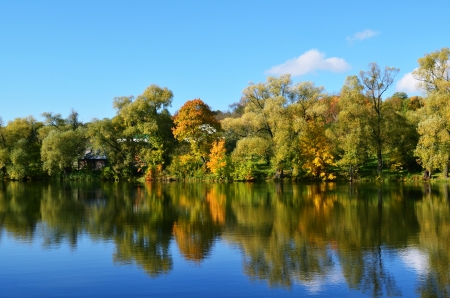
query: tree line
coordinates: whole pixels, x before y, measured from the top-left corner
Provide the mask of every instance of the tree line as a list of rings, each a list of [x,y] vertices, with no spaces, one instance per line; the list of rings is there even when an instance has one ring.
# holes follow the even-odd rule
[[[168,88],[151,85],[139,96],[116,97],[112,102],[117,114],[111,118],[95,119],[87,123],[80,122],[76,111],[72,110],[67,119],[55,113],[43,113],[44,122],[31,117],[17,118],[5,124],[0,121],[0,172],[3,177],[15,180],[57,177],[73,177],[88,170],[74,168],[74,164],[88,149],[108,157],[108,164],[97,174],[104,179],[125,179],[140,176],[150,179],[169,177],[182,179],[211,177],[215,179],[250,180],[272,177],[283,178],[286,174],[295,179],[313,179],[332,180],[342,176],[352,180],[365,175],[381,177],[387,172],[411,172],[423,169],[425,178],[430,178],[435,171],[440,171],[447,178],[450,147],[450,107],[447,102],[450,98],[450,48],[443,48],[418,58],[418,66],[412,74],[424,92],[424,96],[410,96],[400,91],[386,98],[385,93],[392,85],[399,69],[392,67],[380,68],[377,63],[369,64],[368,69],[347,78],[339,94],[330,94],[312,82],[293,83],[290,76],[268,77],[265,82],[251,83],[243,90],[241,100],[229,106],[229,111],[214,111],[200,99],[189,100],[172,116],[168,109],[172,104],[173,94]]]

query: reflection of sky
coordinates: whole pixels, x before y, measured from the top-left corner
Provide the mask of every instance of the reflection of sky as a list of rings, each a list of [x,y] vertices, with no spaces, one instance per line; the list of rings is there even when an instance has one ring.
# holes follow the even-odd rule
[[[411,270],[420,275],[426,275],[429,271],[428,256],[417,248],[412,247],[399,251],[398,254],[400,258],[403,262],[405,267]]]
[[[416,292],[417,280],[417,275],[421,275],[428,272],[428,267],[427,256],[417,248],[409,248],[401,250],[382,249],[381,254],[382,261],[385,272],[393,277],[396,285],[400,291],[400,295],[404,297],[413,297],[417,296]],[[327,297],[332,293],[332,297],[370,297],[370,291],[365,293],[362,288],[350,290],[347,285],[340,263],[334,251],[332,252],[333,266],[330,271],[323,275],[316,275],[309,281],[302,281],[297,278],[292,278],[296,282],[296,286],[304,288],[309,295],[316,296],[323,296]],[[382,297],[388,296],[384,285],[382,291]]]
[[[91,289],[97,288],[97,292],[105,292],[109,284],[120,279],[116,272],[112,270],[114,266],[111,261],[114,247],[110,243],[102,242],[95,243],[86,235],[79,235],[77,247],[73,248],[65,241],[61,245],[50,248],[43,245],[43,238],[36,236],[29,240],[19,239],[7,232],[4,232],[0,244],[0,297],[34,297],[38,296],[47,297],[63,296],[72,297],[87,297],[92,295]]]
[[[417,297],[417,283],[418,279],[417,272],[408,267],[401,255],[406,251],[411,249],[407,247],[403,249],[387,248],[383,250],[382,255],[383,263],[385,270],[395,279],[395,283],[398,288],[401,292],[401,296],[406,297]]]
[[[320,275],[318,274],[311,279],[313,280],[307,281],[302,281],[297,278],[294,278],[298,284],[306,288],[306,291],[310,294],[317,294],[323,291],[330,286],[337,286],[342,285],[346,287],[345,283],[345,279],[342,272],[339,262],[333,252],[332,260],[334,265],[329,272],[324,275]]]
[[[65,240],[59,246],[44,246],[45,227],[38,227],[32,241],[19,240],[5,230],[0,235],[0,296],[7,293],[8,297],[29,296],[64,296],[71,297],[104,296],[113,297],[158,295],[156,296],[235,297],[280,297],[305,296],[346,297],[370,297],[369,293],[365,293],[360,289],[349,290],[335,251],[331,251],[333,266],[323,275],[318,274],[306,282],[292,275],[292,279],[295,283],[290,290],[269,286],[265,280],[254,280],[243,274],[242,250],[222,239],[217,239],[212,247],[209,255],[198,264],[187,261],[180,253],[174,239],[169,246],[173,262],[173,270],[156,278],[150,278],[137,264],[120,265],[113,262],[115,247],[113,242],[97,240],[86,234],[79,235],[76,248],[71,247]],[[426,274],[429,269],[426,255],[417,248],[412,247],[400,250],[382,250],[383,268],[393,276],[404,297],[416,296],[415,288],[418,275]],[[382,295],[386,295],[385,288]]]

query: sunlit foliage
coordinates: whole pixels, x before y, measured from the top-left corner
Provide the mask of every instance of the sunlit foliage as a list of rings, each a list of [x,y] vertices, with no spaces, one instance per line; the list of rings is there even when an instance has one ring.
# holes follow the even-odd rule
[[[225,178],[228,176],[227,165],[227,159],[225,145],[225,140],[221,140],[217,141],[214,141],[212,146],[207,164],[208,169],[218,178]]]
[[[211,110],[209,106],[199,99],[194,99],[186,102],[175,114],[173,118],[175,126],[172,130],[175,138],[182,142],[188,142],[192,152],[196,157],[206,162],[212,145],[217,138],[220,127],[220,123],[215,119],[215,115]]]

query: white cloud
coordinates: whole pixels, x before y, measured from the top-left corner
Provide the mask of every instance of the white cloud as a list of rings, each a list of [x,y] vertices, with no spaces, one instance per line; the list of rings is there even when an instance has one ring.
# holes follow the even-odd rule
[[[357,32],[351,36],[347,36],[346,39],[346,40],[350,42],[357,41],[361,41],[365,39],[367,39],[380,34],[380,32],[368,29],[367,29],[360,32]]]
[[[298,57],[288,60],[282,64],[273,67],[265,71],[266,74],[280,75],[285,74],[290,74],[293,76],[298,76],[318,70],[322,70],[334,72],[343,72],[351,68],[350,66],[344,59],[335,57],[325,58],[325,53],[322,53],[315,49],[311,49]]]
[[[396,91],[401,92],[412,93],[416,93],[422,90],[417,86],[419,82],[413,77],[412,72],[409,72],[404,75],[396,84]]]

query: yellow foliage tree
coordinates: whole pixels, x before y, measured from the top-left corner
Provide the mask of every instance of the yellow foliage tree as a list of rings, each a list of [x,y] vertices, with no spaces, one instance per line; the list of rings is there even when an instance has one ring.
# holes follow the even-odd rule
[[[325,130],[323,126],[320,126],[315,123],[309,123],[299,141],[300,156],[299,157],[303,162],[302,168],[307,172],[307,175],[324,180],[332,180],[336,177],[328,171],[331,166],[335,166],[334,157],[331,153],[331,148],[329,140],[325,137]]]
[[[214,141],[212,147],[210,151],[209,160],[207,163],[208,168],[216,177],[221,178],[225,178],[227,175],[226,167],[227,167],[225,140],[217,140],[219,141]]]

